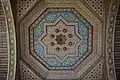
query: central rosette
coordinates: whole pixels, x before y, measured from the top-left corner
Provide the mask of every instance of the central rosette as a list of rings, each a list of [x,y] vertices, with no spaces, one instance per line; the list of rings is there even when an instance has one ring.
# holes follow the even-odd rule
[[[60,45],[65,44],[66,40],[67,40],[65,35],[60,34],[60,36],[59,34],[56,38],[57,44],[58,44]]]

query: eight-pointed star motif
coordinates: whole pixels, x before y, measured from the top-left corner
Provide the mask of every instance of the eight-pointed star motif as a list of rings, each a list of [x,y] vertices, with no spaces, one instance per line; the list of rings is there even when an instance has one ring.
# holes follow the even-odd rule
[[[44,23],[44,34],[38,39],[40,43],[42,43],[46,46],[45,49],[45,56],[50,57],[59,57],[61,61],[62,60],[66,59],[65,58],[65,57],[70,56],[77,56],[77,52],[76,52],[78,48],[79,45],[81,45],[79,44],[83,42],[83,38],[79,35],[76,35],[77,32],[78,34],[77,27],[78,29],[78,24],[76,23],[68,22],[64,19],[61,17],[60,17],[53,23]]]

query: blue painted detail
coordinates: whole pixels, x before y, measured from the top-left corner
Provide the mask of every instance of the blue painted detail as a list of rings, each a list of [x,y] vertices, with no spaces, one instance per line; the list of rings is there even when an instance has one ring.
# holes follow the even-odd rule
[[[44,48],[41,44],[36,41],[34,44],[35,44],[34,47],[35,47],[35,51],[37,54],[38,55],[42,58],[44,57]]]
[[[85,53],[87,55],[88,54],[87,50],[88,52],[88,42],[86,41],[85,40],[82,44],[82,46],[79,46],[78,49],[79,57],[83,56]]]
[[[73,63],[74,65],[77,59],[78,61],[78,58],[74,57],[68,57],[63,63],[62,62],[63,66],[68,67],[72,67],[73,65]],[[66,65],[67,66],[65,66],[65,65]]]
[[[87,25],[85,25],[81,22],[79,22],[79,26],[78,31],[81,36],[84,37],[85,40],[88,40],[89,34],[88,28],[85,26]]]
[[[82,19],[84,18],[80,19],[80,18],[78,19],[72,12],[66,11],[52,11],[54,12],[50,12],[46,15],[45,16],[34,29],[34,48],[37,55],[46,61],[46,63],[51,67],[72,67],[76,62],[77,61],[84,55],[88,55],[89,53],[88,54],[89,40],[89,29],[90,25],[85,19],[83,23]],[[54,57],[45,57],[44,54],[45,53],[44,50],[44,45],[40,44],[37,40],[40,36],[41,37],[44,32],[44,26],[45,28],[44,24],[45,22],[52,23],[56,21],[60,16],[66,20],[66,21],[71,22],[77,22],[79,24],[78,29],[79,35],[80,35],[84,38],[84,42],[81,45],[83,46],[79,46],[78,49],[78,56],[68,57],[63,61],[62,62],[58,61],[59,60]],[[46,65],[46,64],[42,63],[45,65]]]

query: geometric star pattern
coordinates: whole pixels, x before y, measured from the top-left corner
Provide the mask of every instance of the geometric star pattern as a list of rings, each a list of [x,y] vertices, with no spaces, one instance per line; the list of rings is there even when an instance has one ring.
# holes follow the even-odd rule
[[[30,35],[32,37],[30,37],[32,44],[30,44],[30,48],[32,52],[38,56],[39,56],[39,61],[48,69],[56,69],[54,70],[61,69],[73,69],[83,61],[92,51],[92,26],[73,8],[47,8],[42,14],[40,17],[41,17],[41,19],[37,25],[34,28],[30,27],[31,28]]]
[[[41,44],[41,40],[46,46],[45,51],[46,56],[48,56],[52,55],[51,58],[54,54],[54,56],[57,56],[59,61],[64,60],[66,57],[71,55],[72,56],[77,56],[76,53],[77,49],[76,51],[76,46],[77,48],[80,44],[81,42],[82,44],[82,40],[79,40],[82,39],[82,35],[81,37],[80,35],[81,38],[77,37],[75,33],[75,32],[79,33],[78,32],[75,28],[76,27],[78,27],[77,23],[66,23],[68,22],[63,19],[64,18],[59,18],[54,22],[56,23],[44,23],[46,27],[43,27],[47,29],[44,29],[44,32],[46,33],[43,33],[43,37],[42,40],[40,36],[39,41]]]

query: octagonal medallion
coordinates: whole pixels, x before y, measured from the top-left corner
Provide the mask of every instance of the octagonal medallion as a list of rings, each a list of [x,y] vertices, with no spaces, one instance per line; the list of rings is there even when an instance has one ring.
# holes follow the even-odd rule
[[[38,58],[39,57],[38,61],[39,60],[47,69],[56,69],[54,70],[61,69],[73,69],[83,61],[92,51],[92,26],[73,8],[47,8],[41,15],[38,20],[39,22],[38,24],[30,27],[30,51],[32,55]]]

